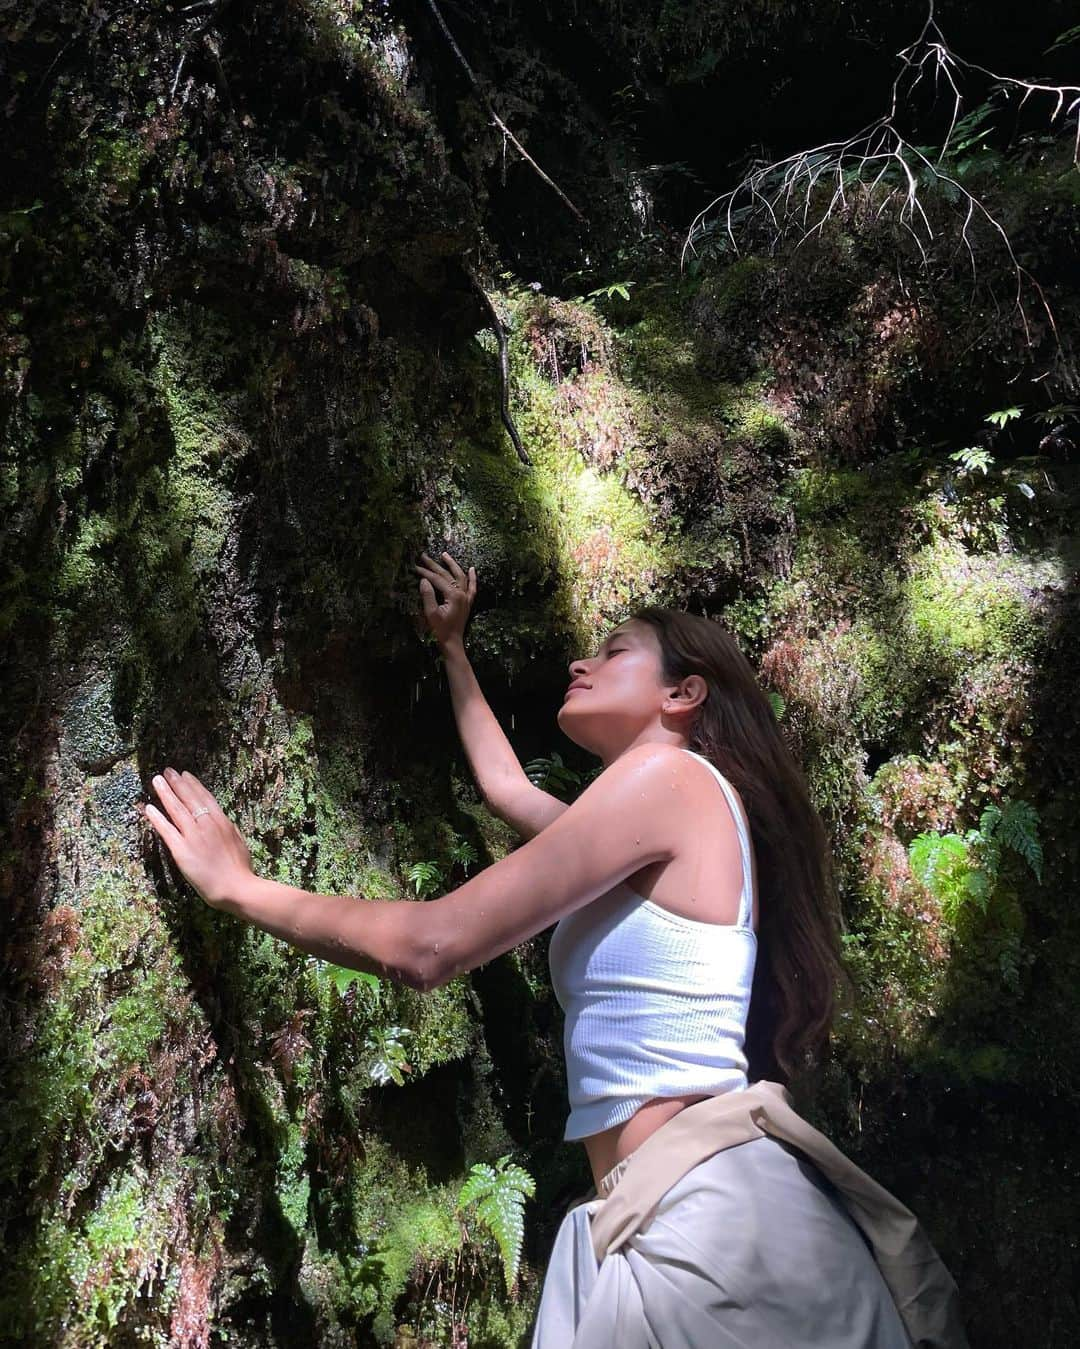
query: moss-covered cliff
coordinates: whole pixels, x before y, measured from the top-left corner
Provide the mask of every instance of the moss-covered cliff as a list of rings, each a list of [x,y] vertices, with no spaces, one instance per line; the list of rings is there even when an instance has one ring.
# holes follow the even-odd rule
[[[632,6],[604,79],[585,80],[551,17],[494,9],[462,30],[481,75],[525,74],[498,105],[591,219],[589,236],[527,167],[510,158],[428,15],[311,0],[253,15],[226,4],[95,8],[38,0],[0,11],[9,87],[0,223],[4,691],[5,1109],[0,1184],[6,1268],[0,1337],[40,1345],[518,1344],[562,1207],[588,1183],[581,1157],[565,1146],[558,1014],[546,978],[543,938],[430,996],[343,976],[194,902],[134,814],[149,774],[170,761],[203,775],[244,829],[265,873],[324,891],[421,900],[514,846],[469,782],[408,562],[442,546],[478,567],[482,595],[468,635],[478,674],[524,761],[556,752],[590,770],[552,725],[567,662],[637,602],[682,604],[730,623],[774,694],[834,837],[860,1005],[842,1021],[813,1109],[844,1146],[922,1214],[960,1282],[976,1345],[1071,1344],[1077,1327],[1072,1140],[1078,1100],[1076,850],[1076,282],[1080,192],[1067,138],[1029,139],[971,173],[1053,305],[1025,325],[1009,302],[1009,258],[984,251],[975,293],[961,257],[914,268],[892,226],[837,220],[799,250],[716,251],[680,272],[674,211],[705,160],[702,144],[667,196],[644,158],[674,104],[755,43],[739,24],[694,67],[683,39]],[[520,1274],[507,1294],[497,1244],[457,1198],[470,1167],[510,1153],[537,1178]],[[513,413],[534,465],[521,465],[499,422],[497,346],[470,272],[480,271],[509,327]],[[952,836],[950,868],[924,869],[916,839]],[[588,43],[608,42],[611,7],[601,6],[586,25]],[[762,5],[780,53],[790,14]],[[1011,834],[984,812],[1030,806]],[[632,93],[607,88],[624,63],[638,71]]]

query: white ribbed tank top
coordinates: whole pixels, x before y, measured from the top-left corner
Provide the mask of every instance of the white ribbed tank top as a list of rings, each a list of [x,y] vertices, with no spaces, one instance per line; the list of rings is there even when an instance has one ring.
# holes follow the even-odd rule
[[[713,1095],[747,1088],[747,1061],[743,1048],[757,948],[753,926],[753,876],[748,826],[733,787],[708,758],[687,750],[710,768],[722,787],[737,827],[742,861],[742,888],[736,924],[709,923],[676,915],[636,893],[623,882],[557,923],[548,948],[553,989],[565,1015],[564,1040],[570,1112],[563,1138],[579,1140],[626,1121],[650,1099],[687,1094]]]

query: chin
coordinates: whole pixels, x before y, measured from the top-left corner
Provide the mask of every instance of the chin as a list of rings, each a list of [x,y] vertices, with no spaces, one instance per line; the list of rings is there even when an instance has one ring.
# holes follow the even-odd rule
[[[580,748],[590,753],[597,753],[588,735],[584,733],[584,728],[574,726],[573,718],[566,719],[562,717],[562,708],[556,716],[556,724],[565,736]]]

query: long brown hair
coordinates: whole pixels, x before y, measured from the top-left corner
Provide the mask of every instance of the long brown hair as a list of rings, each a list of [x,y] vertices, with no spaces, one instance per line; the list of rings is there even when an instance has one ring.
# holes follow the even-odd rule
[[[839,992],[850,987],[840,957],[840,917],[831,864],[829,840],[823,822],[810,801],[805,779],[787,744],[771,704],[750,662],[720,622],[667,608],[648,605],[629,615],[655,628],[662,655],[662,678],[673,683],[694,673],[705,679],[709,690],[690,731],[690,748],[709,759],[740,793],[748,818],[755,851],[759,900],[758,951],[747,1026],[746,1050],[751,1080],[769,1076],[787,1080],[813,1065],[828,1038]]]

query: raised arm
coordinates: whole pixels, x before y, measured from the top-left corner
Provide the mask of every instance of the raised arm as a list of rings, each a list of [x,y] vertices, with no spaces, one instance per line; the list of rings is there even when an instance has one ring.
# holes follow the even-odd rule
[[[464,630],[476,591],[475,568],[470,567],[468,576],[447,552],[441,564],[422,553],[423,566],[413,567],[421,575],[420,592],[425,617],[437,640],[446,670],[457,727],[476,785],[487,807],[525,838],[533,837],[567,810],[567,805],[530,782],[483,693],[464,648]],[[436,601],[434,586],[438,586],[443,602]]]

